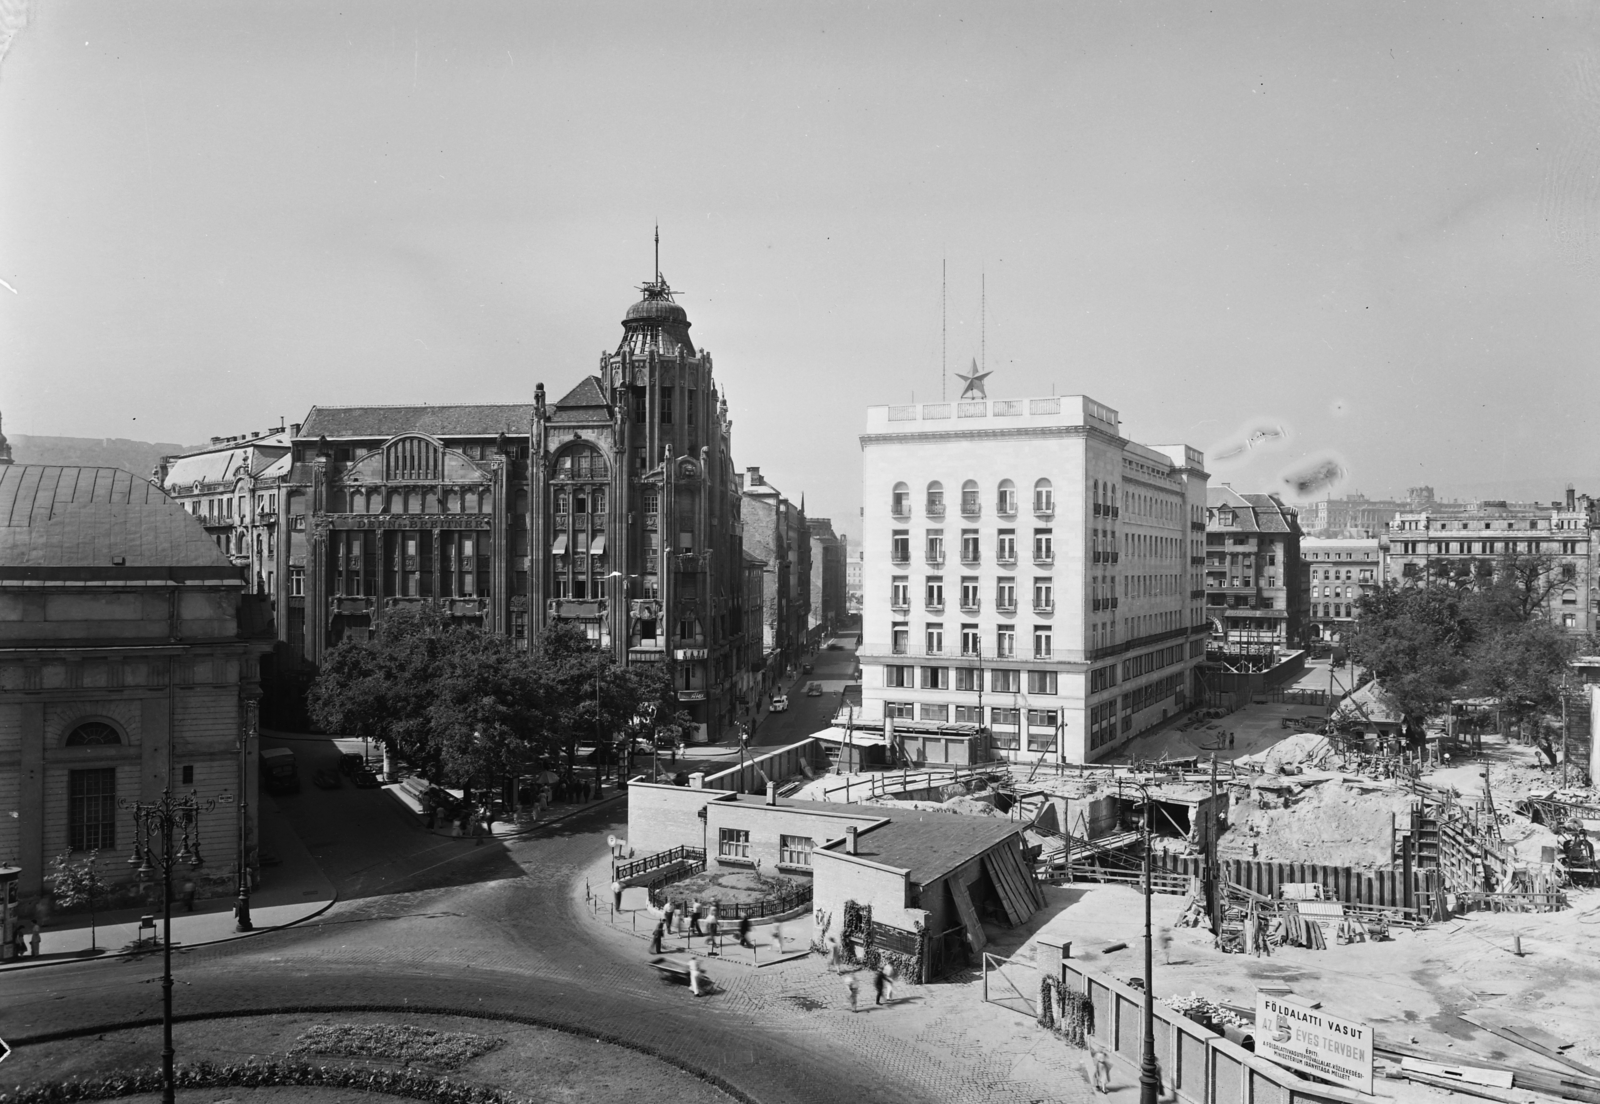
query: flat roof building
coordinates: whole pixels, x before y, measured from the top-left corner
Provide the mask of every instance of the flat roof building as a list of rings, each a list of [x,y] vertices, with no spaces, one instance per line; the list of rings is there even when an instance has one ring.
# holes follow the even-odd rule
[[[1103,758],[1123,742],[1189,704],[1192,668],[1202,659],[1206,634],[1201,577],[1207,476],[1201,451],[1185,445],[1145,446],[1123,436],[1117,411],[1082,395],[869,407],[863,449],[862,631],[863,715],[868,723],[890,719],[897,733],[975,725],[1003,758],[1081,763]]]

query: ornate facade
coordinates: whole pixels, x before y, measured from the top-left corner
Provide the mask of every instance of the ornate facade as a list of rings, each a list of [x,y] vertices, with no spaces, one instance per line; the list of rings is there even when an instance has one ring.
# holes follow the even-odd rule
[[[726,402],[715,385],[711,355],[693,345],[688,317],[659,273],[623,318],[623,337],[615,349],[601,355],[599,370],[554,404],[547,404],[540,384],[534,408],[532,497],[539,506],[532,519],[531,604],[545,619],[575,620],[626,662],[669,662],[680,701],[706,739],[728,735],[743,713],[738,672],[745,665],[743,533]]]
[[[601,358],[600,369],[552,404],[539,383],[532,404],[313,408],[291,443],[291,465],[281,488],[285,522],[279,533],[278,626],[286,649],[308,672],[340,638],[365,638],[388,610],[426,603],[490,630],[525,640],[553,619],[575,622],[620,661],[670,663],[679,699],[706,737],[721,738],[737,719],[744,630],[741,526],[725,402],[714,385],[710,354],[694,349],[686,315],[659,276],[626,315],[622,342]]]

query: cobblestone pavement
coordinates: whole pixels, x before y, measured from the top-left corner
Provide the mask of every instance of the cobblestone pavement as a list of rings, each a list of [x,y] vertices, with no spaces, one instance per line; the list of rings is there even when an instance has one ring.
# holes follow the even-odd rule
[[[460,850],[452,861],[390,886],[387,893],[346,900],[306,925],[241,942],[194,948],[175,957],[177,1013],[381,1003],[522,1016],[627,1041],[714,1073],[739,1091],[762,1102],[950,1101],[955,1102],[1087,1100],[1073,1052],[1024,1016],[980,1002],[976,975],[933,986],[904,986],[894,1007],[875,1008],[866,983],[862,1013],[848,1012],[843,981],[814,956],[758,969],[727,960],[712,967],[720,990],[697,1001],[683,987],[663,983],[645,963],[645,943],[584,904],[583,881],[597,870],[605,877],[605,836],[625,823],[623,806],[599,807],[531,840]],[[25,972],[7,977],[8,1000],[0,1006],[0,1035],[20,1045],[13,1074],[25,1068],[28,1036],[160,1015],[159,959],[146,957]]]

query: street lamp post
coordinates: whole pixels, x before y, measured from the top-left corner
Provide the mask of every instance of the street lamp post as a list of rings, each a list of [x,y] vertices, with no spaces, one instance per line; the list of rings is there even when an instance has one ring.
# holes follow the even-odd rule
[[[237,894],[235,909],[237,931],[246,932],[254,930],[250,912],[250,889],[248,865],[248,761],[251,739],[258,734],[259,703],[255,698],[244,702],[245,726],[240,749],[239,780],[239,817],[238,821]]]
[[[1142,825],[1144,849],[1143,864],[1144,918],[1144,982],[1142,1055],[1140,1071],[1140,1104],[1157,1104],[1160,1080],[1155,1055],[1153,1002],[1152,878],[1151,827],[1153,808],[1148,789],[1144,784],[1129,781],[1128,784],[1138,789],[1143,799],[1143,820]]]
[[[172,1002],[171,933],[171,878],[174,865],[183,861],[196,871],[203,865],[199,835],[199,815],[215,808],[219,803],[228,804],[234,800],[232,793],[202,800],[194,790],[185,796],[174,797],[169,786],[158,800],[142,802],[119,797],[118,807],[131,812],[135,823],[135,844],[129,861],[141,883],[146,883],[159,866],[163,900],[163,1045],[162,1058],[163,1080],[163,1104],[173,1104],[175,1098]],[[177,852],[173,848],[175,835],[179,844]]]

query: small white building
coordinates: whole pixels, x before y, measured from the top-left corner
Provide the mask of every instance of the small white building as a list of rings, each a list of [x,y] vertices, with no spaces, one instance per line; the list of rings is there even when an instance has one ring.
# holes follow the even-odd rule
[[[1124,438],[1117,411],[1082,395],[869,407],[863,447],[863,634],[858,655],[863,671],[863,716],[868,722],[892,717],[896,733],[959,724],[981,726],[1003,758],[1079,763],[1099,759],[1138,733],[1187,706],[1193,693],[1191,670],[1203,659],[1207,627],[1202,577],[1207,479],[1202,452],[1186,445],[1144,446]]]

